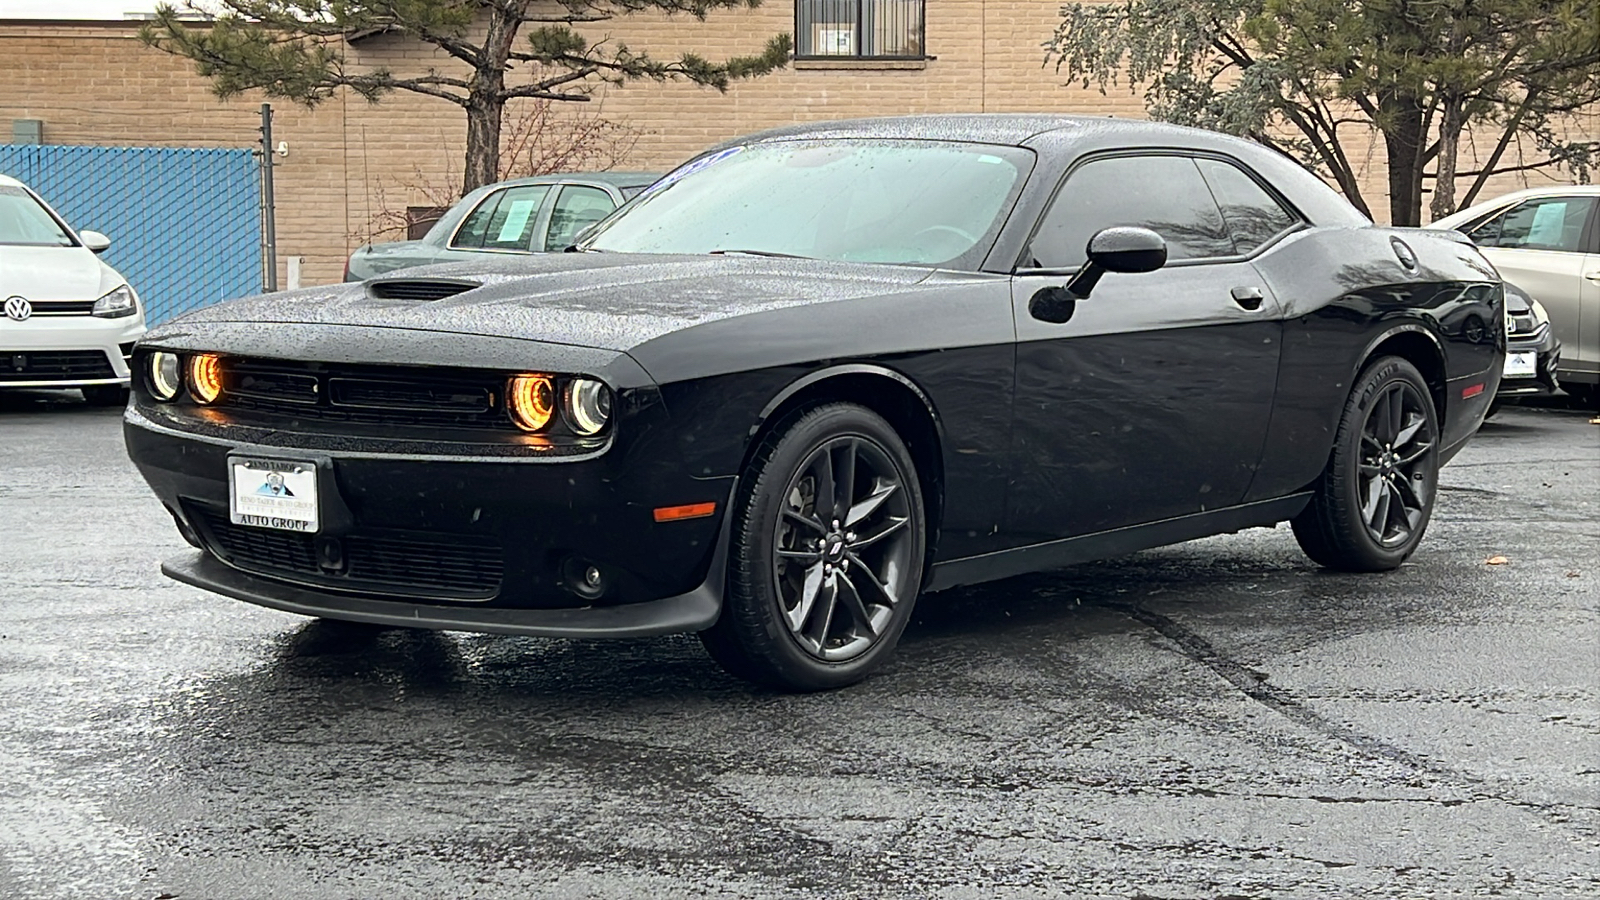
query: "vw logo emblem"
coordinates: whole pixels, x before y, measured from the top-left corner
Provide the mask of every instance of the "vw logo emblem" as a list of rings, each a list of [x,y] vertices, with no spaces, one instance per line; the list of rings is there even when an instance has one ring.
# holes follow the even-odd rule
[[[28,300],[20,296],[12,296],[5,301],[4,310],[7,317],[19,322],[26,320],[32,316],[32,307]]]

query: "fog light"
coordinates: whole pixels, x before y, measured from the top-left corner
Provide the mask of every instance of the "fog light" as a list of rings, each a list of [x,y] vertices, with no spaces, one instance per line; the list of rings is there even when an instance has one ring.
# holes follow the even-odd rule
[[[586,600],[596,600],[605,595],[610,588],[609,580],[603,570],[588,561],[569,556],[562,565],[562,577],[567,588],[575,594]]]
[[[555,391],[550,377],[543,375],[517,375],[508,380],[506,391],[506,406],[513,423],[523,430],[535,433],[545,428],[551,420],[555,405]]]
[[[210,404],[219,399],[223,391],[222,367],[220,357],[215,354],[197,354],[189,359],[189,381],[191,393],[197,401],[203,404]]]

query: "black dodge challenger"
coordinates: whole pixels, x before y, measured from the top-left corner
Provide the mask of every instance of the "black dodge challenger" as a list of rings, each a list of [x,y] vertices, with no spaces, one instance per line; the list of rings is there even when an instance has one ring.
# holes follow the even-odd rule
[[[677,169],[560,254],[420,269],[365,282],[242,299],[201,310],[153,331],[136,348],[136,389],[124,425],[129,453],[194,550],[164,563],[173,579],[289,612],[391,626],[578,637],[698,632],[713,657],[737,675],[794,690],[830,688],[861,679],[890,655],[921,593],[1287,520],[1311,560],[1341,570],[1396,568],[1418,547],[1434,502],[1438,469],[1472,437],[1495,394],[1505,352],[1503,285],[1491,264],[1451,232],[1378,228],[1294,162],[1240,139],[1150,123],[1033,114],[854,120],[777,129],[715,148]]]

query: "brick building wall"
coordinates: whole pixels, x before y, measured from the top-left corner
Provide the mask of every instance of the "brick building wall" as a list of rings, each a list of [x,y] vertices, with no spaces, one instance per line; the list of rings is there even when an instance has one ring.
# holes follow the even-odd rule
[[[1046,64],[1041,46],[1057,23],[1057,4],[1034,0],[937,0],[928,4],[925,47],[934,58],[924,62],[796,62],[777,74],[732,86],[726,93],[676,82],[602,86],[582,111],[622,123],[638,132],[638,141],[622,168],[666,169],[713,142],[775,125],[854,116],[910,113],[1035,111],[1144,117],[1142,98],[1123,87],[1107,95],[1066,85]],[[187,62],[140,45],[136,23],[0,22],[0,127],[18,118],[43,119],[45,142],[71,144],[247,147],[256,141],[261,96],[219,101]],[[303,279],[307,284],[339,280],[346,256],[379,210],[427,204],[414,185],[454,185],[459,179],[465,132],[464,112],[444,101],[396,91],[377,105],[345,92],[311,110],[275,101],[274,137],[290,148],[275,170],[280,283],[286,257],[304,257]],[[655,14],[634,16],[591,28],[590,38],[610,37],[664,58],[689,49],[713,59],[758,52],[769,36],[793,30],[793,3],[770,0],[757,10],[713,13],[707,23]],[[387,66],[400,74],[432,66],[448,73],[455,61],[424,46],[379,34],[356,42],[348,51],[355,64]],[[1381,218],[1386,206],[1381,144],[1360,140],[1349,148],[1361,159],[1367,200]],[[1497,178],[1488,197],[1546,175]],[[75,223],[115,233],[117,223]],[[1470,146],[1460,168],[1471,169]]]

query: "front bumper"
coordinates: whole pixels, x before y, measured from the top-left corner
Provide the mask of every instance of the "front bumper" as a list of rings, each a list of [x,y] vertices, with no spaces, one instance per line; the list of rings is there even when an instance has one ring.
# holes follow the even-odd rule
[[[614,452],[575,461],[372,452],[370,448],[299,450],[181,432],[148,418],[135,403],[125,414],[125,436],[130,456],[186,537],[204,551],[168,560],[162,570],[177,580],[258,605],[308,615],[409,627],[568,637],[633,636],[701,630],[713,624],[720,608],[727,540],[726,513],[734,478],[693,478]],[[231,524],[228,514],[228,456],[308,461],[317,465],[322,527],[315,536]],[[715,498],[719,516],[657,524],[653,508]],[[605,594],[586,598],[572,583],[573,560],[605,574]],[[474,579],[470,584],[451,584],[452,572]]]
[[[195,551],[165,560],[160,569],[167,576],[183,583],[257,605],[297,614],[400,627],[533,636],[580,638],[624,638],[706,630],[717,620],[721,602],[720,586],[709,579],[691,592],[659,600],[609,607],[538,609],[447,606],[382,599],[300,587],[238,571],[205,552]]]
[[[0,318],[0,388],[67,388],[100,385],[128,385],[130,381],[129,355],[133,345],[146,331],[143,314],[111,319],[82,316],[36,316],[20,323]],[[41,361],[61,352],[103,354],[107,365],[94,372],[78,365],[61,372],[58,367],[40,365]]]
[[[1534,335],[1509,337],[1507,344],[1507,359],[1518,353],[1535,353],[1535,374],[1503,377],[1496,394],[1498,401],[1519,397],[1551,394],[1557,391],[1560,385],[1557,371],[1560,364],[1561,344],[1550,327],[1546,326]]]

